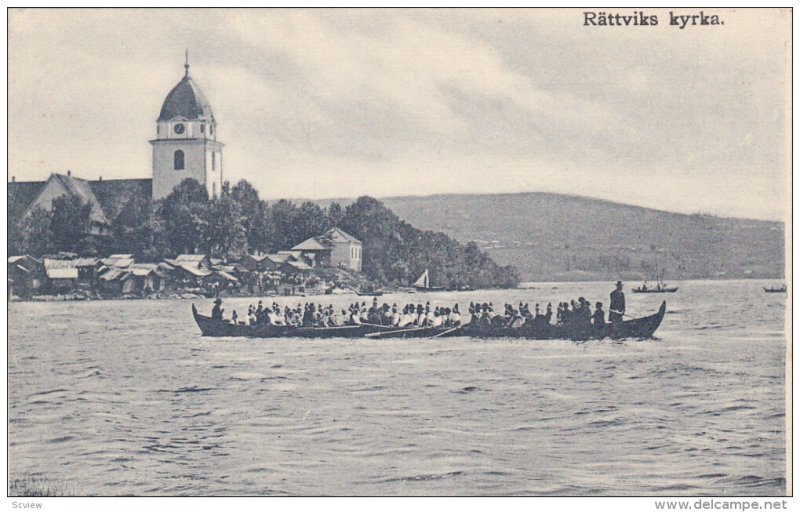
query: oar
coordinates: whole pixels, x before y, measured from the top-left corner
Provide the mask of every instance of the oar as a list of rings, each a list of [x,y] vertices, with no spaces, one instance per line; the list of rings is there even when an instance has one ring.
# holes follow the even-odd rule
[[[396,330],[385,331],[379,332],[369,333],[365,335],[365,337],[374,339],[384,337],[389,335],[398,334],[403,334],[417,331],[427,329],[426,327],[415,327],[415,328]]]
[[[450,329],[443,332],[437,334],[432,337],[434,338],[438,338],[459,330],[464,326],[460,325],[458,326]]]
[[[386,329],[391,329],[396,327],[392,325],[375,324],[373,323],[363,322],[359,325],[374,327]]]
[[[609,310],[609,312],[619,314],[635,320],[639,318],[614,310]]]

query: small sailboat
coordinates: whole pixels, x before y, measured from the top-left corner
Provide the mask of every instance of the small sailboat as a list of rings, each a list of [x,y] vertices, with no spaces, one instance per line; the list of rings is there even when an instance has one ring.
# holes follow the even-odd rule
[[[419,291],[441,291],[445,289],[444,287],[438,287],[430,286],[430,282],[428,268],[423,273],[413,284],[414,288]]]

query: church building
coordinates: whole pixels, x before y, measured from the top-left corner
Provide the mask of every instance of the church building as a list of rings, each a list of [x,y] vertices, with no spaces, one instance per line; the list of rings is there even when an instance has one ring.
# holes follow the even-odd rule
[[[132,200],[144,197],[149,200],[164,199],[183,179],[192,178],[204,185],[210,198],[220,194],[223,181],[222,143],[218,141],[216,121],[209,102],[191,77],[187,58],[183,77],[166,96],[157,119],[155,138],[149,141],[152,147],[152,160],[151,179],[86,180],[73,176],[71,172],[51,174],[46,181],[33,182],[17,181],[14,177],[8,184],[8,213],[12,220],[20,221],[36,208],[51,209],[54,198],[65,195],[77,196],[85,203],[92,205],[92,232],[102,234],[121,215],[132,207]]]

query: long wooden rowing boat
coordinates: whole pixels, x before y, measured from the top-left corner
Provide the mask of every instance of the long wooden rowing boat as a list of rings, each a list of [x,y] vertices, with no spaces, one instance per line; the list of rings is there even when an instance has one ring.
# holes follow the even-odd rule
[[[369,333],[393,329],[393,327],[373,324],[364,324],[356,326],[326,327],[305,327],[273,325],[248,325],[236,324],[226,321],[215,320],[210,317],[198,313],[196,307],[192,303],[192,311],[195,321],[200,329],[203,336],[218,337],[298,338],[359,338],[364,337]]]
[[[600,326],[575,324],[556,325],[552,324],[526,324],[519,327],[508,327],[486,326],[467,324],[457,328],[449,327],[418,327],[402,328],[372,324],[364,324],[356,326],[328,327],[308,327],[261,325],[254,326],[237,324],[222,320],[214,320],[198,313],[196,307],[192,303],[192,314],[203,336],[222,337],[293,338],[365,338],[374,339],[397,338],[424,338],[466,336],[478,338],[516,338],[536,340],[555,339],[581,340],[611,338],[616,339],[630,338],[639,339],[651,338],[660,325],[666,312],[666,302],[663,301],[657,313],[652,315],[615,324],[608,323]]]
[[[582,340],[611,338],[612,339],[644,339],[651,338],[660,325],[666,312],[666,302],[663,301],[657,313],[646,317],[628,320],[615,324],[609,323],[599,326],[588,324],[571,323],[567,324],[525,324],[520,327],[501,327],[473,325],[469,324],[456,331],[441,335],[444,337],[455,336],[468,336],[480,338],[518,338],[538,340],[557,339]]]

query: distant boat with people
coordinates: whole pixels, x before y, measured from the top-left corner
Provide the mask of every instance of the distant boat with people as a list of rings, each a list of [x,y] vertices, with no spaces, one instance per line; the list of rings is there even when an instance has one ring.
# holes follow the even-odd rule
[[[363,287],[355,291],[358,296],[382,296],[384,292],[380,289],[369,287]]]
[[[674,293],[678,291],[678,287],[668,287],[661,277],[658,277],[655,286],[648,286],[646,279],[641,286],[632,289],[633,293]]]
[[[444,291],[446,288],[442,286],[431,286],[430,281],[428,269],[426,269],[423,273],[413,284],[413,288],[418,291]]]
[[[785,284],[780,287],[769,287],[771,288],[763,287],[765,293],[787,293],[787,287]]]

